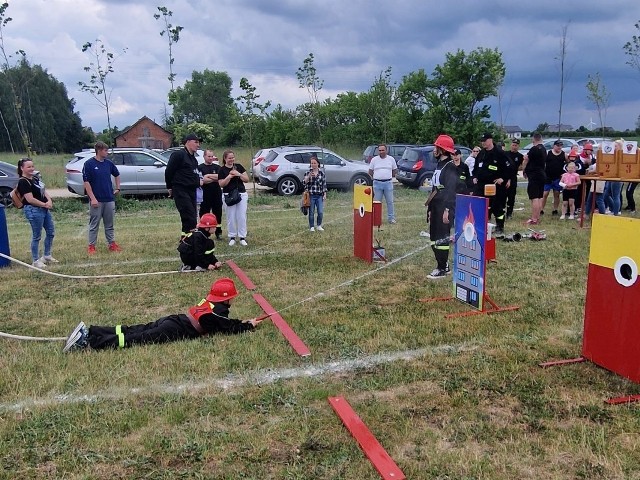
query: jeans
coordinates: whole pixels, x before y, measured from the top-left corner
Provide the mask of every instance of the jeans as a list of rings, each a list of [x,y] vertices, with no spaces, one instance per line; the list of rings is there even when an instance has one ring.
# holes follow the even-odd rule
[[[621,193],[623,184],[622,182],[608,181],[605,183],[604,196],[605,205],[609,206],[611,212],[615,215],[619,215],[621,210]]]
[[[49,209],[25,204],[24,209],[25,218],[29,221],[32,229],[31,250],[32,258],[34,262],[40,258],[39,251],[39,245],[41,238],[42,229],[44,228],[46,233],[44,244],[44,256],[50,256],[51,254],[53,241],[55,233],[53,218]]]
[[[89,211],[90,215],[89,220],[88,245],[95,245],[97,241],[98,231],[101,219],[102,219],[103,223],[106,240],[109,245],[115,241],[114,225],[115,205],[115,201],[109,202],[98,202],[98,207],[93,207],[89,204]]]
[[[314,214],[317,207],[317,225],[321,227],[323,220],[323,208],[324,204],[323,199],[323,195],[310,195],[309,221],[310,228],[314,226]]]
[[[595,193],[595,204],[597,209],[600,214],[605,214],[605,209],[604,194],[600,193]],[[594,194],[593,192],[589,192],[584,210],[586,215],[588,215],[591,213],[592,195]]]
[[[388,222],[389,221],[395,220],[395,215],[393,199],[393,182],[392,180],[384,182],[378,181],[374,179],[373,182],[374,197],[374,201],[381,201],[384,196],[386,201]]]

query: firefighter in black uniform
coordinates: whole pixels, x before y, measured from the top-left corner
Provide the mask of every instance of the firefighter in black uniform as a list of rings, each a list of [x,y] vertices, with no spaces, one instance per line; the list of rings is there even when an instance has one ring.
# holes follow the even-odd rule
[[[181,219],[182,236],[186,235],[195,228],[198,221],[196,198],[196,190],[202,184],[198,168],[198,164],[195,154],[199,146],[200,138],[193,134],[188,134],[183,140],[184,148],[176,151],[172,153],[168,162],[165,172],[165,181],[169,196],[173,198]]]
[[[505,209],[507,194],[507,189],[510,185],[511,173],[511,162],[503,150],[494,145],[493,141],[493,137],[491,133],[485,133],[481,139],[483,148],[476,158],[476,163],[473,173],[473,180],[475,187],[474,195],[479,196],[485,196],[485,185],[494,184],[496,188],[496,193],[492,196],[488,196],[489,200],[489,218],[494,215],[496,222],[496,234],[502,234],[504,231],[505,217]]]
[[[507,190],[506,217],[508,219],[512,218],[517,190],[517,181],[518,183],[517,175],[520,168],[524,161],[524,156],[518,151],[520,146],[520,141],[517,137],[511,140],[511,148],[509,152],[506,152],[511,161],[512,174],[510,180],[510,184]]]
[[[163,317],[151,323],[130,326],[118,325],[114,327],[100,326],[93,326],[88,327],[81,321],[67,339],[63,352],[89,348],[93,349],[126,348],[136,345],[165,343],[187,339],[194,339],[209,334],[219,333],[224,334],[234,334],[253,330],[263,319],[257,318],[242,321],[229,318],[231,301],[237,296],[238,292],[232,279],[228,278],[221,278],[212,284],[210,291],[206,298],[183,314],[176,314]]]
[[[454,139],[447,135],[439,135],[434,144],[433,154],[438,163],[432,178],[432,190],[425,204],[427,208],[427,217],[430,224],[430,238],[433,242],[432,247],[438,265],[426,278],[436,279],[445,277],[450,271],[448,264],[450,245],[449,238],[451,229],[454,225],[456,197],[456,191],[461,178],[451,155],[455,153]]]

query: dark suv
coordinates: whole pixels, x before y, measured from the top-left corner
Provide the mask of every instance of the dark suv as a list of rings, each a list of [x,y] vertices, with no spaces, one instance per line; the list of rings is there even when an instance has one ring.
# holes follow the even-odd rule
[[[398,171],[395,178],[401,183],[407,186],[416,188],[427,187],[436,167],[436,161],[433,154],[434,145],[427,145],[419,147],[407,147],[401,159],[397,161]],[[471,149],[456,144],[456,148],[462,152],[462,162],[470,155]]]
[[[417,145],[403,144],[387,144],[387,154],[393,157],[396,161],[400,159],[404,152],[407,147],[414,147]],[[378,155],[378,145],[369,145],[364,150],[362,159],[365,163],[369,163],[374,156]]]

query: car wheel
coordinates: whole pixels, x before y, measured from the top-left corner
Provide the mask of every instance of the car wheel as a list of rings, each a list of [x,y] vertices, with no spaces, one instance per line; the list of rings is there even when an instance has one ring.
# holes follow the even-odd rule
[[[1,189],[0,187],[0,203],[3,205],[8,208],[12,206],[13,204],[12,200],[10,195],[11,189],[10,189],[6,187],[2,187]]]
[[[371,179],[366,175],[362,174],[357,174],[359,175],[354,176],[351,181],[351,188],[352,188],[356,185],[371,185],[372,183]]]
[[[430,188],[430,177],[426,174],[425,174],[421,176],[417,186],[419,187],[417,188],[425,189]]]
[[[279,195],[290,196],[296,194],[299,188],[298,182],[295,178],[291,177],[283,177],[278,182],[276,188]]]

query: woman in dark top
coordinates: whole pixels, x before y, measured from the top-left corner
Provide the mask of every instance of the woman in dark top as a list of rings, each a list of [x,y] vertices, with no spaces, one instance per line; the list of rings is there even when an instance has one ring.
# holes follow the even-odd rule
[[[39,176],[34,174],[35,168],[30,158],[24,158],[18,161],[17,172],[20,177],[17,187],[17,191],[24,198],[24,213],[32,228],[31,250],[33,265],[38,268],[46,268],[47,264],[59,262],[52,257],[52,248],[55,231],[53,219],[51,213],[52,201],[45,191],[45,186]],[[44,242],[44,255],[40,258],[39,251],[39,246],[43,227],[46,234]]]
[[[248,174],[243,166],[235,163],[235,155],[233,151],[228,150],[223,153],[223,165],[218,172],[218,184],[222,189],[226,207],[227,229],[229,241],[229,246],[234,246],[238,236],[240,245],[247,246],[246,238],[247,234],[247,216],[248,196],[244,184],[249,181]],[[235,190],[239,191],[240,199],[238,203],[231,205],[226,204],[227,194],[231,194]]]

